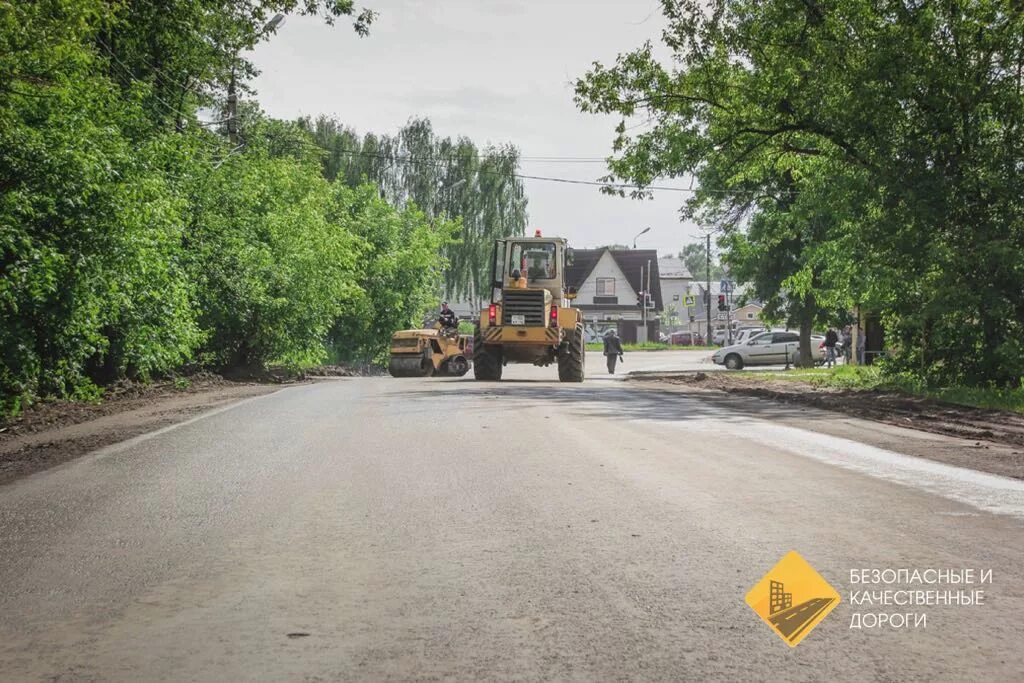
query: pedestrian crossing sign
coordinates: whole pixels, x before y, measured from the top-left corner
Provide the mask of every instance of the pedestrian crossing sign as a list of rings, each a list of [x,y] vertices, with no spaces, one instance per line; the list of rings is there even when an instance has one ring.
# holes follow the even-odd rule
[[[795,551],[790,551],[746,594],[746,603],[771,629],[792,648],[800,643],[840,602],[840,594]]]

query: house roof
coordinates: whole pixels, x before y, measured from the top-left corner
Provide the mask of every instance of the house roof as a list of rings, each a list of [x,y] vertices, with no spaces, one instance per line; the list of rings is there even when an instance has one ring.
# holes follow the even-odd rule
[[[658,265],[661,279],[693,279],[692,275],[682,260],[674,257],[663,257],[658,260]]]
[[[644,289],[641,282],[641,269],[646,270],[648,262],[651,266],[650,281],[656,310],[663,310],[657,251],[640,249],[636,250],[612,250],[604,248],[601,249],[574,249],[573,265],[566,268],[566,284],[579,289],[590,276],[604,252],[608,251],[615,260],[620,269],[635,292]],[[648,278],[645,272],[644,281]]]
[[[593,271],[605,250],[603,249],[573,249],[573,264],[566,266],[565,281],[565,285],[580,289],[583,284]]]

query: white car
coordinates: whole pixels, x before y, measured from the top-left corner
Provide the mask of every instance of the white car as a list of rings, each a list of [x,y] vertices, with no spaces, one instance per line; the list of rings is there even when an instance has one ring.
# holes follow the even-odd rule
[[[751,339],[755,335],[768,331],[763,327],[751,327],[747,328],[741,328],[735,331],[733,345],[740,345],[745,343]]]
[[[785,364],[788,356],[790,363],[794,363],[799,352],[799,336],[796,332],[782,331],[772,331],[758,334],[745,343],[728,346],[718,350],[712,355],[712,361],[729,369],[740,369],[748,365],[778,365]],[[816,364],[823,359],[824,352],[820,345],[821,337],[816,335],[811,338],[811,351]]]

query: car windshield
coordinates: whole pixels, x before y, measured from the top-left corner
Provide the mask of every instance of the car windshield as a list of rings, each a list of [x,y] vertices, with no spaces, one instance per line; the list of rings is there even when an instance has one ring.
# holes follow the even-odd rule
[[[530,280],[543,279],[553,279],[556,275],[556,245],[552,242],[517,242],[512,244],[508,272],[512,273],[518,271]]]

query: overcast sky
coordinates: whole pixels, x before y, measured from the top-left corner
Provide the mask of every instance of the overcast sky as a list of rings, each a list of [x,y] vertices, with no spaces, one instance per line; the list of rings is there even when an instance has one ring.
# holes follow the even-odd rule
[[[260,104],[271,116],[286,118],[325,113],[362,132],[394,133],[411,117],[427,116],[440,136],[468,136],[479,144],[512,142],[524,156],[605,157],[609,153],[617,118],[581,114],[573,105],[571,80],[583,75],[593,61],[611,62],[617,54],[638,47],[647,39],[658,42],[663,22],[656,0],[366,0],[360,3],[380,12],[368,38],[358,38],[345,22],[332,27],[312,18],[289,17],[275,36],[257,49],[252,58],[262,73],[255,83]],[[576,248],[612,243],[631,244],[634,236],[647,225],[652,229],[637,244],[671,255],[700,235],[695,225],[679,222],[678,209],[687,195],[662,191],[649,201],[604,196],[596,188],[525,179],[529,203],[530,228],[567,237]],[[523,162],[520,173],[595,181],[607,171],[602,163],[531,162]]]

